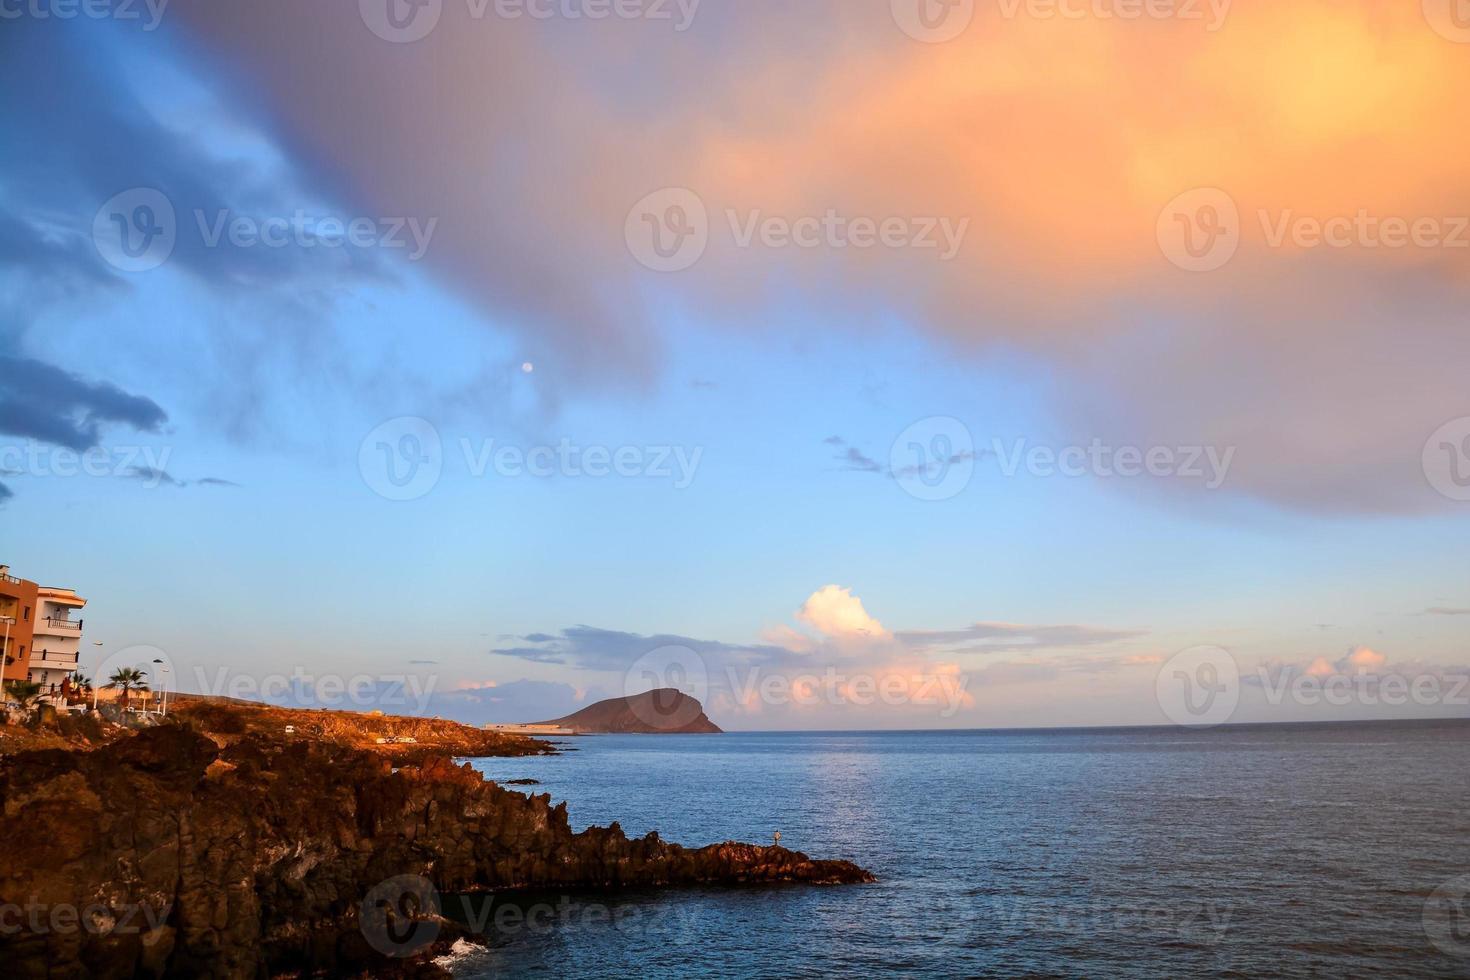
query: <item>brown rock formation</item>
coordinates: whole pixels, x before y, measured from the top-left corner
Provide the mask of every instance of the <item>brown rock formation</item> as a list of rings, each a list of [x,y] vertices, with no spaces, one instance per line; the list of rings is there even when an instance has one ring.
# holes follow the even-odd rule
[[[705,714],[699,701],[675,689],[665,688],[627,697],[607,699],[560,719],[537,724],[553,724],[580,733],[641,733],[658,734],[681,733],[715,734],[723,732]]]
[[[213,740],[183,726],[167,725],[89,752],[51,750],[23,753],[0,761],[4,845],[0,851],[0,958],[6,976],[182,976],[249,977],[295,973],[406,975],[420,968],[385,958],[368,919],[394,916],[366,908],[382,883],[398,876],[422,876],[441,892],[464,893],[522,887],[611,888],[626,885],[871,881],[869,873],[846,861],[815,861],[786,849],[730,843],[690,851],[650,836],[630,841],[616,825],[572,834],[564,806],[506,790],[443,757],[397,771],[383,755],[348,747],[248,736],[221,751]]]

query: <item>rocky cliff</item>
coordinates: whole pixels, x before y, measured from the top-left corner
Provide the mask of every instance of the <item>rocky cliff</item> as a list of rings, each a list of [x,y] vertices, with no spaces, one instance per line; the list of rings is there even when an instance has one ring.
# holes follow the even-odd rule
[[[658,689],[637,695],[601,701],[568,716],[540,724],[554,724],[578,733],[646,733],[655,734],[688,733],[710,734],[723,732],[705,715],[701,702],[675,689]]]
[[[89,752],[49,750],[22,753],[0,761],[3,844],[0,854],[0,958],[6,977],[145,976],[407,975],[434,968],[419,959],[394,959],[419,950],[411,941],[419,921],[402,897],[416,890],[460,894],[519,888],[591,888],[708,883],[853,883],[873,880],[850,862],[813,860],[782,848],[726,844],[694,850],[663,842],[654,834],[630,841],[617,826],[571,833],[564,805],[504,789],[441,757],[399,770],[382,754],[338,745],[279,740],[253,733],[225,747],[191,728],[168,724]],[[433,911],[419,893],[419,909]]]

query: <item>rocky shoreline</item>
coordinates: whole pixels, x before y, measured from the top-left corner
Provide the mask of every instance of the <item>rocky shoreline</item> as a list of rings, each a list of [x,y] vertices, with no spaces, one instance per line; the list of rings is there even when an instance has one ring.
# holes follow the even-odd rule
[[[182,976],[443,975],[428,957],[463,931],[434,915],[436,894],[474,895],[513,889],[605,889],[712,884],[843,884],[873,881],[871,874],[849,862],[813,860],[783,848],[730,843],[689,850],[653,835],[629,840],[617,825],[572,833],[564,805],[505,789],[442,754],[415,752],[409,758],[333,742],[295,740],[257,731],[222,739],[194,722],[164,724],[88,751],[52,749],[19,753],[0,761],[5,846],[0,851],[0,956],[9,976]]]

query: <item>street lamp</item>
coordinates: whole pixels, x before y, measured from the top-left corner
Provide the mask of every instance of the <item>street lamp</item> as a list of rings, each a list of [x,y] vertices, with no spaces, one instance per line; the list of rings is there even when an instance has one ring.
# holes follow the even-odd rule
[[[165,682],[161,696],[162,716],[166,718],[167,712],[167,683]],[[158,665],[161,672],[166,676],[169,672],[169,667],[162,659],[155,659],[151,662]]]
[[[92,684],[94,691],[94,698],[92,708],[94,715],[97,710],[101,679],[100,674],[100,670],[103,664],[100,651],[99,656],[98,670],[93,679]],[[94,646],[101,648],[104,644],[100,641],[93,641]]]
[[[6,664],[10,656],[10,628],[16,621],[13,616],[4,616],[0,618],[5,623],[3,652],[0,656],[0,702],[5,701],[4,690],[4,675]]]

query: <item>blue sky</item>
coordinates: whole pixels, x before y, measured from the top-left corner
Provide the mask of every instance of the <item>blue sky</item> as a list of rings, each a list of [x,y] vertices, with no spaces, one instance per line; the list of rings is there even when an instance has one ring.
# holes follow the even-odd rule
[[[1378,364],[1377,328],[1410,322],[1391,385],[1422,375],[1428,392],[1461,349],[1434,321],[1441,294],[1414,294],[1417,270],[1395,271],[1372,323],[1342,325],[1347,350],[1208,346],[1233,328],[1217,304],[1184,314],[1136,299],[1137,284],[1068,312],[1069,341],[1014,312],[1017,300],[963,304],[907,254],[872,268],[843,252],[751,258],[714,249],[690,275],[650,273],[623,251],[585,245],[624,233],[590,221],[520,232],[457,227],[472,206],[522,221],[526,194],[575,203],[603,191],[598,161],[568,162],[558,131],[589,112],[558,89],[535,112],[510,101],[482,160],[430,143],[345,162],[289,106],[209,13],[181,1],[156,33],[112,22],[8,22],[6,81],[29,78],[37,94],[0,113],[10,153],[0,177],[8,268],[0,274],[0,326],[12,396],[0,418],[8,459],[35,458],[5,475],[0,558],[24,576],[82,591],[94,657],[145,645],[165,651],[185,691],[217,676],[414,676],[433,690],[412,708],[474,720],[532,720],[626,691],[639,648],[672,636],[709,674],[698,692],[727,728],[853,728],[1153,723],[1170,720],[1154,682],[1173,654],[1202,644],[1226,648],[1246,679],[1236,720],[1328,717],[1317,706],[1257,704],[1248,679],[1258,670],[1426,675],[1450,686],[1467,671],[1466,505],[1434,494],[1417,466],[1422,438],[1470,408],[1461,391],[1406,407],[1392,432],[1360,424],[1340,382]],[[391,248],[207,246],[192,213],[226,210],[255,221],[302,212],[385,223],[408,212],[440,223],[421,260]],[[1234,448],[1235,462],[1217,490],[1183,477],[1005,474],[992,448],[1085,446],[1095,438],[1109,445]],[[735,664],[788,678],[837,666],[849,674],[964,677],[955,711],[913,699],[890,705],[744,703],[728,682]],[[177,246],[159,268],[130,273],[111,266],[92,239],[93,218],[110,196],[159,187],[178,210]],[[639,469],[667,459],[670,475],[475,474],[472,455],[489,441],[524,452],[538,446],[629,448]],[[411,500],[386,499],[370,435],[387,423],[393,453],[403,416],[426,420],[440,440],[438,481]],[[931,501],[890,460],[899,433],[954,434],[951,421],[957,420],[972,452],[947,464],[974,471],[962,487]],[[607,96],[637,143],[635,120],[703,120],[699,101],[670,109],[636,79],[695,78],[682,53],[636,70]],[[41,425],[60,419],[107,455],[106,475],[63,475]],[[581,26],[536,25],[547,57],[616,58]],[[400,191],[447,172],[476,203],[413,211]],[[997,623],[1019,640],[983,651],[918,635]],[[279,73],[334,86],[332,72],[314,76],[283,35]],[[352,72],[430,72],[421,62],[371,64],[355,53]],[[382,142],[423,135],[385,107]],[[470,120],[476,98],[459,94],[429,113]],[[1466,714],[1449,694],[1399,713]],[[63,371],[69,384],[35,391],[15,379]],[[1328,393],[1295,402],[1314,364]],[[1374,716],[1385,710],[1359,701],[1332,709],[1339,716]],[[617,145],[617,124],[602,120],[592,145]],[[1299,354],[1307,360],[1298,384],[1276,377]],[[636,635],[631,646],[604,634],[564,634],[577,626]],[[723,54],[750,42],[701,36]],[[983,220],[970,233],[997,249]],[[542,166],[561,183],[536,184]]]

